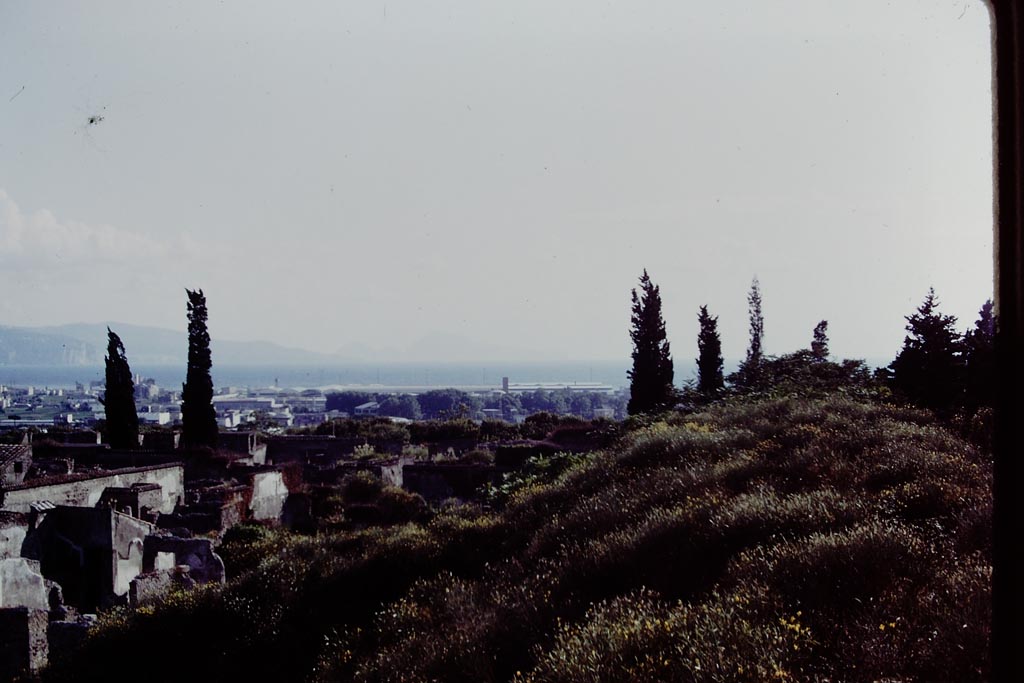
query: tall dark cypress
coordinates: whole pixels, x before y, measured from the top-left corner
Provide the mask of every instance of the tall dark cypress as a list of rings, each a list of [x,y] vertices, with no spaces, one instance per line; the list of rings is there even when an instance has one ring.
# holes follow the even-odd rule
[[[105,359],[105,393],[102,401],[105,407],[107,440],[111,447],[119,449],[133,449],[139,447],[139,422],[136,408],[132,375],[121,339],[108,326],[108,347]]]
[[[723,371],[723,360],[721,352],[721,342],[717,327],[718,318],[709,314],[706,306],[701,306],[698,319],[700,328],[698,338],[698,349],[699,355],[697,359],[698,379],[698,391],[708,397],[713,396],[724,387]]]
[[[210,338],[207,328],[207,311],[206,300],[202,290],[192,291],[186,289],[188,299],[189,343],[187,372],[182,394],[182,441],[189,446],[201,446],[216,447],[218,432],[215,410],[212,403],[213,385],[211,374],[212,361],[210,350]]]
[[[762,302],[759,282],[756,275],[753,279],[750,291],[748,295],[748,303],[750,323],[750,342],[745,361],[746,365],[752,368],[759,366],[763,358],[764,322],[762,312]]]
[[[633,346],[632,358],[634,367],[627,373],[630,379],[630,397],[627,408],[629,414],[651,413],[670,408],[674,405],[677,395],[673,384],[674,369],[662,314],[662,305],[659,288],[651,282],[645,269],[640,281],[640,294],[632,290],[631,338]]]
[[[759,387],[762,383],[763,378],[762,365],[764,357],[763,347],[764,331],[764,322],[762,312],[762,302],[759,281],[755,275],[752,282],[748,297],[750,339],[746,357],[741,363],[737,371],[730,376],[730,382],[739,389],[754,389]]]

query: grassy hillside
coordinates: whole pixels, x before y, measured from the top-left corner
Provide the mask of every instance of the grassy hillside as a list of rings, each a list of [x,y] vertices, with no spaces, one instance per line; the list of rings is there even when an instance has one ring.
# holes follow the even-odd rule
[[[876,681],[982,681],[989,675],[991,458],[948,432],[923,413],[834,396],[733,401],[696,414],[628,424],[630,431],[608,452],[555,460],[510,488],[500,512],[485,514],[468,507],[443,511],[427,523],[305,538],[251,528],[235,533],[222,550],[230,567],[241,574],[225,587],[176,596],[155,610],[113,613],[74,661],[52,665],[44,680],[178,680],[185,673],[206,680],[361,681]]]

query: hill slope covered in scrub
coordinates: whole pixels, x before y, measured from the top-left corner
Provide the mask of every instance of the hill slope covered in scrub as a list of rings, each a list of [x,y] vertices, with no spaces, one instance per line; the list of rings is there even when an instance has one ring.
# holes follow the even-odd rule
[[[982,681],[989,677],[991,457],[946,431],[924,413],[832,395],[822,398],[736,399],[697,413],[629,423],[619,444],[605,452],[557,459],[518,482],[497,512],[486,514],[460,507],[439,513],[427,523],[311,537],[247,528],[221,546],[227,564],[242,574],[223,588],[177,595],[155,610],[113,613],[72,662],[53,664],[43,680],[152,680],[178,680],[184,668],[203,679],[306,681],[876,681]]]

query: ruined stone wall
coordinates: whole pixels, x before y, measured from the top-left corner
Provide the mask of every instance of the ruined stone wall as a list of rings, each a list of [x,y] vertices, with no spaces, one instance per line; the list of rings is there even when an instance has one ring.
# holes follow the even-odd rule
[[[209,539],[150,535],[144,541],[144,568],[147,573],[155,571],[158,556],[162,553],[174,553],[174,565],[188,565],[190,578],[197,583],[224,583],[225,577],[223,560],[213,550],[213,542]]]
[[[16,558],[21,556],[21,548],[26,536],[28,527],[27,520],[23,515],[15,513],[0,513],[0,560],[8,558]]]
[[[180,432],[146,432],[141,435],[142,448],[149,450],[173,450],[179,448]]]
[[[154,525],[105,508],[59,507],[47,513],[27,539],[24,549],[26,556],[39,560],[43,576],[60,584],[67,602],[85,611],[92,611],[97,607],[110,603],[127,592],[130,580],[142,571],[142,542],[154,529]]]
[[[322,455],[325,460],[332,463],[354,453],[356,446],[366,443],[365,439],[358,437],[306,436],[286,436],[269,437],[266,444],[267,448],[265,460],[273,464],[280,464],[290,462],[305,463],[311,456]]]
[[[48,597],[48,591],[41,573],[39,562],[23,558],[9,558],[0,560],[0,608],[8,608],[23,607],[46,610],[49,608]]]
[[[161,486],[161,497],[159,511],[168,513],[173,511],[178,501],[184,494],[184,467],[180,464],[176,464],[116,470],[93,476],[71,475],[55,480],[43,480],[37,484],[28,483],[4,490],[2,506],[4,510],[27,513],[32,502],[48,501],[58,505],[85,507],[95,507],[106,487],[127,487],[137,483],[152,483]]]
[[[282,472],[275,470],[273,471],[257,472],[252,475],[252,485],[253,489],[250,507],[252,518],[256,520],[280,520],[283,507],[289,492],[285,484]]]
[[[173,569],[157,570],[139,575],[130,583],[129,598],[129,605],[134,608],[155,603],[167,595],[175,583],[174,578],[175,574]]]
[[[48,639],[49,659],[54,660],[68,656],[78,649],[87,637],[89,630],[95,625],[96,619],[95,615],[81,615],[72,620],[58,621],[51,621],[48,626]]]
[[[332,470],[323,470],[311,472],[306,478],[310,481],[320,483],[336,484],[346,477],[361,471],[368,471],[382,480],[385,484],[401,488],[403,484],[403,471],[406,466],[413,464],[417,461],[410,457],[397,457],[384,460],[352,461],[341,463]]]
[[[264,442],[255,446],[251,449],[250,454],[252,457],[252,463],[255,465],[261,465],[266,464],[268,447]]]
[[[185,529],[194,534],[220,533],[241,522],[242,517],[236,504],[205,504],[201,506],[189,506],[174,513],[161,515],[157,520],[157,526],[162,529]]]
[[[405,466],[413,464],[414,460],[411,458],[398,458],[396,460],[381,464],[379,476],[385,484],[401,488],[403,485],[403,471]]]
[[[123,596],[128,592],[130,581],[143,572],[143,542],[146,536],[154,531],[154,525],[120,513],[115,513],[113,518],[112,535],[112,545],[116,554],[114,572],[113,591],[116,596]]]
[[[486,482],[498,483],[506,469],[491,466],[450,464],[443,463],[431,464],[404,465],[402,476],[404,488],[409,492],[421,494],[427,501],[438,502],[448,498],[459,498],[465,500],[472,499]]]
[[[21,672],[36,672],[48,662],[48,645],[47,632],[49,617],[47,610],[21,608],[0,609],[0,680],[11,680]]]
[[[477,448],[478,444],[478,439],[474,438],[466,438],[464,439],[449,439],[432,442],[428,442],[426,445],[430,456],[449,453],[455,456],[458,456]]]

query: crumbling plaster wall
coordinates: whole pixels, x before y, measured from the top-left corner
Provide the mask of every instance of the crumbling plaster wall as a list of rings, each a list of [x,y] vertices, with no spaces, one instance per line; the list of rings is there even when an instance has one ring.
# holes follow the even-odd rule
[[[27,533],[27,521],[11,519],[4,521],[0,521],[0,560],[8,558],[16,558],[21,556],[21,548]]]
[[[23,558],[9,558],[0,560],[0,608],[26,607],[32,609],[49,610],[48,592],[45,582],[40,570],[39,562]]]
[[[253,489],[250,507],[253,519],[260,520],[280,520],[285,500],[289,493],[284,481],[283,472],[276,471],[257,472],[252,475],[252,485]]]
[[[4,491],[3,510],[27,513],[32,502],[48,501],[58,505],[85,507],[95,507],[107,487],[128,487],[136,483],[152,483],[161,486],[161,496],[158,510],[163,513],[172,513],[178,501],[184,494],[184,468],[181,464],[114,470],[100,476],[39,485],[24,484]]]

